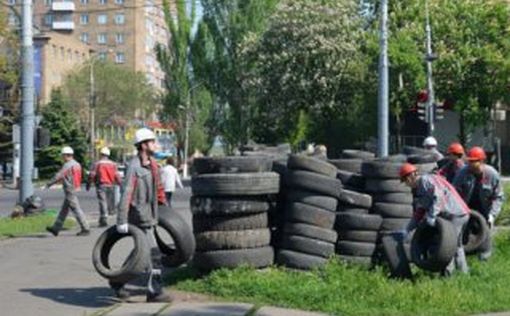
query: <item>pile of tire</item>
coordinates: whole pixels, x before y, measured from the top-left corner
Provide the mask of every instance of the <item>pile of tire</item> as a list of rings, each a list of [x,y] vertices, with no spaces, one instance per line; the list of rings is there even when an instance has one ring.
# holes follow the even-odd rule
[[[276,257],[276,263],[290,268],[307,270],[324,265],[329,257],[334,254],[337,237],[337,232],[333,229],[336,215],[335,213],[342,187],[341,181],[336,178],[336,167],[323,160],[300,155],[290,155],[287,167],[285,181],[286,190],[285,217],[283,228]]]
[[[360,192],[364,191],[365,184],[365,180],[361,173],[361,166],[364,161],[371,160],[375,158],[374,154],[369,152],[356,150],[344,150],[340,159],[333,159],[328,161],[337,167],[337,178],[343,183],[344,187],[351,190]]]
[[[241,265],[249,265],[256,268],[261,268],[271,265],[274,261],[274,251],[270,243],[271,236],[268,224],[268,211],[270,207],[270,196],[279,193],[280,179],[277,173],[271,172],[272,162],[268,157],[254,156],[245,157],[241,156],[218,158],[209,157],[196,159],[194,163],[196,174],[193,175],[191,185],[192,189],[191,208],[193,216],[193,226],[197,249],[192,264],[201,271],[208,271],[219,268],[234,268]]]

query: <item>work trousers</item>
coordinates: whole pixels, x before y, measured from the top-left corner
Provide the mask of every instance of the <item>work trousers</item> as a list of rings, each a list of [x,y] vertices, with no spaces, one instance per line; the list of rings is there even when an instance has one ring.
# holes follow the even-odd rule
[[[72,193],[66,193],[64,201],[60,211],[55,222],[53,226],[54,230],[59,231],[61,230],[68,215],[70,210],[72,212],[76,219],[82,230],[88,230],[90,229],[89,225],[81,208],[76,194]]]
[[[463,245],[463,234],[469,220],[468,214],[463,216],[456,216],[448,220],[452,223],[456,234],[457,240],[457,250],[453,259],[448,265],[445,270],[445,274],[451,275],[456,267],[460,272],[468,274],[469,270]]]
[[[105,220],[108,215],[115,215],[115,190],[114,186],[97,185],[96,192],[99,204],[100,218]]]

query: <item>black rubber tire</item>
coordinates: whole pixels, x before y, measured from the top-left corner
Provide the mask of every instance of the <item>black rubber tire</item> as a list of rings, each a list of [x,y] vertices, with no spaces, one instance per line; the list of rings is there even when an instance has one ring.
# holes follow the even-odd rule
[[[446,220],[441,218],[437,218],[435,227],[431,227],[423,223],[418,226],[412,239],[411,244],[411,251],[412,261],[419,267],[425,270],[435,272],[441,272],[449,263],[456,252],[458,240],[453,227],[451,223]]]
[[[424,155],[409,155],[406,161],[412,164],[429,164],[431,163],[436,164],[437,160],[436,156],[432,154],[428,154]]]
[[[196,176],[192,178],[192,191],[193,195],[208,196],[233,196],[275,194],[279,192],[280,183],[278,174],[273,172],[262,172],[260,173],[246,173],[224,174],[205,174]]]
[[[359,159],[332,159],[334,160],[329,160],[330,164],[334,165],[337,169],[354,173],[361,173],[361,167],[363,160]]]
[[[339,213],[337,217],[337,225],[340,229],[351,230],[362,230],[375,231],[379,230],[383,221],[382,217],[378,215],[370,214],[341,213]]]
[[[486,220],[481,214],[475,211],[472,211],[469,220],[463,233],[463,243],[466,254],[471,254],[479,252],[481,247],[486,239],[490,236],[490,230]]]
[[[261,212],[263,213],[240,215],[218,216],[213,217],[205,215],[193,215],[193,229],[195,233],[198,233],[206,231],[231,231],[251,229],[260,229],[268,227],[268,212]]]
[[[228,157],[206,157],[196,158],[193,162],[193,169],[196,174],[226,173],[241,173],[264,172],[270,171],[272,166],[272,161],[267,157],[256,156],[252,157],[240,156],[232,156]]]
[[[372,209],[375,214],[379,214],[384,218],[411,218],[413,214],[413,206],[410,204],[407,205],[403,204],[381,203],[375,203]]]
[[[337,173],[337,178],[341,181],[344,186],[347,186],[355,188],[359,190],[364,190],[365,184],[365,178],[360,174],[354,173],[347,171],[342,170],[338,170]]]
[[[162,239],[158,235],[156,230],[155,236],[158,246],[165,258],[164,262],[166,266],[173,267],[177,267],[189,261],[195,252],[196,245],[194,236],[191,227],[179,213],[167,206],[160,206],[158,209],[158,227],[166,230],[168,234],[172,236],[173,241],[173,245],[171,246],[166,245]]]
[[[397,179],[367,179],[365,184],[365,188],[367,192],[376,193],[391,193],[395,192],[406,193],[410,193],[411,189],[399,180]]]
[[[336,216],[335,212],[333,212],[319,208],[309,205],[297,202],[287,204],[286,215],[287,221],[292,222],[303,223],[312,225],[328,229],[332,229],[333,228]]]
[[[345,213],[364,214],[368,214],[370,213],[370,209],[354,208],[350,206],[343,205],[339,205],[338,209],[336,210],[340,213]]]
[[[394,154],[396,155],[391,155],[379,158],[377,158],[377,161],[381,162],[400,163],[405,163],[407,160],[407,155],[403,154]]]
[[[286,158],[285,160],[283,160],[273,161],[272,167],[271,171],[275,172],[279,174],[281,179],[285,176],[288,171],[287,162]]]
[[[306,171],[290,170],[287,175],[286,182],[288,187],[306,190],[333,197],[338,198],[340,194],[342,187],[341,181],[335,178],[332,178],[322,175]]]
[[[362,242],[375,243],[378,241],[379,234],[378,231],[374,231],[354,230],[340,230],[338,233],[339,240],[348,241]]]
[[[223,250],[224,249],[234,249],[257,248],[267,246],[270,244],[270,239],[271,237],[270,230],[266,228],[266,229],[245,230],[235,231],[212,231],[199,233],[195,235],[197,247],[197,251]]]
[[[270,207],[267,197],[252,196],[242,197],[241,196],[235,197],[210,197],[192,196],[190,200],[190,209],[193,214],[207,214],[216,215],[241,214],[250,214],[268,211]]]
[[[235,268],[242,265],[248,265],[255,268],[264,268],[274,263],[274,252],[273,247],[268,246],[266,247],[244,249],[224,250],[201,252],[196,253],[193,259],[193,265],[198,269],[202,271],[209,271],[220,268]]]
[[[430,151],[424,148],[411,146],[405,146],[402,148],[402,152],[406,155],[408,156],[415,155],[429,155],[430,153]]]
[[[92,255],[92,262],[97,272],[103,277],[114,283],[124,284],[140,276],[145,271],[149,264],[150,253],[146,234],[139,228],[130,224],[128,227],[128,234],[122,234],[118,233],[115,226],[108,228],[100,235],[93,248]],[[117,270],[111,270],[109,263],[109,255],[115,243],[121,239],[128,237],[132,237],[134,241],[134,249],[122,267]]]
[[[283,228],[283,231],[285,234],[301,236],[315,239],[331,243],[335,243],[338,238],[336,231],[302,223],[286,223]]]
[[[362,163],[361,170],[361,174],[368,178],[382,178],[395,179],[399,179],[399,171],[402,163],[387,162],[383,161],[373,160],[375,161],[367,161]]]
[[[280,245],[282,249],[286,249],[321,257],[328,258],[335,253],[335,244],[316,239],[309,238],[301,236],[293,235],[284,235],[281,241]]]
[[[384,218],[381,227],[380,226],[381,231],[395,231],[405,229],[410,220],[410,218]]]
[[[359,150],[353,150],[347,149],[342,151],[342,158],[349,159],[357,159],[368,160],[373,159],[375,158],[375,154],[371,152]]]
[[[339,260],[346,263],[350,265],[355,265],[364,267],[369,268],[373,267],[374,263],[374,261],[373,257],[361,256],[340,255],[338,255]]]
[[[355,207],[364,208],[370,208],[372,205],[372,197],[369,195],[352,191],[343,189],[338,199],[342,204],[346,205],[350,205]]]
[[[335,211],[339,202],[336,198],[322,195],[320,195],[314,192],[306,191],[295,189],[290,189],[287,193],[286,198],[288,202],[298,202],[318,207],[327,210],[331,211]]]
[[[336,177],[337,168],[333,165],[325,161],[316,158],[300,155],[293,155],[295,154],[289,156],[287,165],[289,169],[296,170],[302,170],[320,174],[333,178]]]
[[[372,257],[376,252],[377,248],[375,243],[356,242],[348,241],[342,241],[342,240],[337,243],[337,247],[336,249],[338,254],[351,256]]]
[[[377,194],[377,193],[372,195],[372,196],[374,203],[382,203],[403,204],[412,204],[413,202],[413,197],[412,193],[381,193]]]
[[[296,269],[307,270],[318,268],[324,266],[327,262],[326,258],[310,255],[294,251],[281,249],[277,252],[276,257],[276,262],[277,264]]]
[[[407,279],[412,279],[412,271],[411,271],[409,259],[404,248],[403,238],[398,236],[395,234],[389,234],[382,237],[382,244],[384,256],[389,266],[392,278]]]

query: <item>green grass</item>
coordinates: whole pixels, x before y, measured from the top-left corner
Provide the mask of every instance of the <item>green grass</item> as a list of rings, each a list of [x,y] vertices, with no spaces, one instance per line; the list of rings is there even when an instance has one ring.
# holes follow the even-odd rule
[[[501,225],[510,226],[510,183],[508,183],[504,185],[503,189],[504,191],[505,201],[503,205],[502,210],[496,221],[496,225]]]
[[[21,236],[34,234],[39,233],[46,232],[45,227],[52,225],[55,220],[55,211],[48,211],[40,215],[31,216],[27,217],[13,218],[0,218],[0,238],[18,237]],[[66,229],[70,228],[75,225],[74,221],[70,220],[66,220],[64,227]]]
[[[510,232],[501,232],[496,238],[496,247],[494,255],[489,262],[480,262],[476,257],[470,258],[471,275],[456,275],[447,279],[435,275],[419,272],[414,282],[391,280],[387,278],[387,272],[382,268],[370,271],[348,265],[332,260],[325,268],[309,272],[294,271],[275,267],[259,271],[244,267],[233,270],[218,270],[202,278],[190,268],[184,268],[170,276],[167,280],[169,284],[180,290],[210,294],[223,299],[324,312],[335,315],[464,315],[485,312],[510,310]]]

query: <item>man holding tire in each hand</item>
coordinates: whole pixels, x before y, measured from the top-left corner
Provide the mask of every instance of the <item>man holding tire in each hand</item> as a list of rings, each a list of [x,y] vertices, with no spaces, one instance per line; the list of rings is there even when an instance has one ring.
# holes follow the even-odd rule
[[[429,225],[434,227],[438,216],[446,219],[451,222],[455,230],[457,237],[457,250],[453,259],[443,272],[443,275],[450,276],[456,266],[463,273],[468,273],[468,267],[463,246],[463,242],[462,238],[464,229],[469,219],[470,209],[463,200],[452,185],[439,175],[433,174],[419,175],[416,166],[405,162],[400,169],[400,179],[408,186],[413,189],[413,204],[414,210],[413,217],[407,226],[404,230],[404,234],[407,238],[409,232],[416,228],[421,221],[425,221]]]
[[[158,166],[156,162],[152,157],[155,150],[155,136],[153,132],[145,127],[136,131],[135,136],[135,143],[138,153],[130,162],[127,169],[118,210],[117,231],[122,234],[128,234],[128,223],[136,226],[142,229],[146,233],[150,248],[150,263],[146,273],[147,281],[147,302],[170,302],[171,298],[169,294],[165,293],[162,286],[162,274],[161,254],[155,239],[155,228],[158,222],[158,204],[166,204],[166,201],[163,188],[160,182]],[[119,298],[124,299],[130,295],[125,289],[123,284],[110,284]]]

